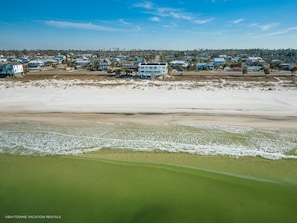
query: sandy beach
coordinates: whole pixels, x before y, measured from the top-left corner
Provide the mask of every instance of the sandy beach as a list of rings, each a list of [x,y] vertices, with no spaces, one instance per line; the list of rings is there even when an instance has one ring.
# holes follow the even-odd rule
[[[95,122],[116,122],[148,124],[198,124],[248,126],[264,128],[279,128],[296,129],[297,123],[297,90],[280,80],[275,82],[255,82],[225,81],[171,81],[118,79],[110,80],[82,80],[78,79],[64,80],[40,80],[24,81],[14,81],[0,80],[0,103],[1,121],[31,121],[61,124],[73,123],[80,124],[91,124]]]
[[[243,81],[216,78],[212,80],[189,80],[185,81],[157,80],[112,79],[104,80],[71,78],[59,80],[58,79],[27,80],[21,79],[0,81],[0,135],[0,152],[4,153],[30,155],[76,155],[95,151],[107,148],[137,151],[155,151],[178,152],[205,155],[225,155],[234,157],[251,156],[258,156],[269,159],[296,158],[297,138],[297,92],[295,84],[289,85],[295,80],[276,78],[272,80],[257,81],[253,80]]]

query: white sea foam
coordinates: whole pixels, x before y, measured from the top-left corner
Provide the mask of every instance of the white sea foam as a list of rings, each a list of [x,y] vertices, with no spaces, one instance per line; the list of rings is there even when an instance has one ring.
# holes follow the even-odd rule
[[[251,156],[258,156],[269,159],[297,158],[297,155],[286,155],[286,153],[297,148],[297,132],[293,131],[289,132],[287,137],[283,140],[285,133],[273,132],[268,133],[264,131],[249,129],[249,131],[236,131],[236,127],[231,127],[232,131],[226,131],[219,128],[195,128],[182,126],[168,127],[162,129],[154,127],[144,128],[139,126],[101,125],[95,128],[50,128],[46,126],[36,126],[19,123],[4,126],[0,132],[0,152],[4,153],[28,155],[74,155],[98,150],[103,148],[118,149],[124,149],[136,151],[151,151],[158,150],[170,152],[181,152],[205,155],[225,155],[234,157]]]

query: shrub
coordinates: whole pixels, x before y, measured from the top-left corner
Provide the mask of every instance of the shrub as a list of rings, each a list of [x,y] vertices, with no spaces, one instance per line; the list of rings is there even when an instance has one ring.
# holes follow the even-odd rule
[[[270,74],[270,70],[271,69],[267,68],[262,69],[264,70],[264,74],[266,75]]]

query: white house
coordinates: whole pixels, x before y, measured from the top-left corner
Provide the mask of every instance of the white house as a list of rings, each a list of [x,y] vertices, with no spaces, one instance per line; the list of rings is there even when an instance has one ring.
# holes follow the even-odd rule
[[[138,69],[139,75],[140,77],[144,78],[148,78],[148,77],[152,78],[160,76],[164,76],[167,75],[168,71],[168,64],[166,63],[139,63]]]
[[[45,65],[43,61],[39,60],[33,60],[29,62],[28,65],[29,68],[38,68],[46,66]]]
[[[189,64],[185,61],[181,60],[174,60],[176,61],[171,61],[170,64],[170,66],[175,68],[180,67],[186,68],[188,65]]]
[[[83,68],[87,67],[90,62],[89,60],[85,60],[84,58],[79,58],[75,59],[75,61],[74,68],[77,69]]]
[[[23,65],[21,63],[15,62],[9,62],[11,63],[0,64],[0,73],[1,77],[14,76],[20,76],[24,74]]]
[[[265,61],[260,57],[248,57],[247,60],[248,65],[249,64],[254,63],[265,63]]]
[[[125,60],[127,56],[121,54],[117,56],[115,57],[121,60]]]
[[[248,66],[248,72],[258,72],[262,71],[262,67],[260,66]]]
[[[110,59],[112,63],[117,63],[121,61],[119,58],[112,58]]]
[[[220,57],[218,58],[214,58],[214,66],[219,65],[223,65],[227,62],[226,61],[224,57]]]
[[[63,55],[57,54],[59,55],[56,55],[54,59],[56,60],[58,64],[62,64],[66,61],[66,57],[67,56]]]

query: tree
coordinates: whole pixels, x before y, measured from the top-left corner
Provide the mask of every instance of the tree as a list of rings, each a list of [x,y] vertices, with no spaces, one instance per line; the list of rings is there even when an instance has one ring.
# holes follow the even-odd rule
[[[22,52],[23,56],[24,56],[28,55],[28,51],[25,49],[23,49]]]
[[[264,70],[265,77],[266,76],[269,74],[270,74],[270,69],[266,67],[262,70]]]
[[[294,67],[290,70],[293,76],[294,75],[295,75],[297,71],[297,66]]]
[[[122,69],[117,69],[115,70],[116,76],[120,76],[122,71]]]
[[[242,69],[242,73],[245,74],[249,73],[248,72],[248,71],[247,67],[243,67]]]

